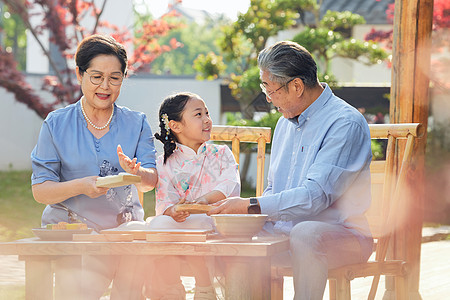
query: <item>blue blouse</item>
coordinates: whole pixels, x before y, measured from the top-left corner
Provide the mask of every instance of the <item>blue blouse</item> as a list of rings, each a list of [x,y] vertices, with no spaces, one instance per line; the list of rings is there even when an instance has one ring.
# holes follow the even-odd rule
[[[141,166],[147,168],[156,168],[154,143],[150,126],[144,113],[133,111],[125,107],[114,105],[114,111],[109,130],[104,136],[97,140],[88,129],[86,121],[81,111],[80,100],[78,102],[50,113],[44,121],[37,143],[31,154],[33,172],[31,177],[32,185],[47,181],[62,182],[89,176],[101,176],[114,175],[125,171],[120,167],[117,151],[117,144],[121,145],[124,153],[131,158],[136,157]],[[134,184],[110,189],[107,194],[94,199],[82,194],[68,199],[59,204],[46,205],[42,217],[42,225],[63,221],[69,222],[69,215],[67,209],[71,211],[71,215],[94,229],[98,230],[116,227],[120,224],[122,217],[129,220],[143,220],[144,212],[138,198],[137,190]]]
[[[370,132],[366,121],[359,112],[344,101],[334,95],[329,87],[325,85],[325,89],[316,101],[311,104],[298,118],[290,119],[280,118],[274,132],[268,176],[268,186],[259,200],[262,212],[268,214],[275,225],[271,230],[288,233],[293,226],[300,222],[310,220],[342,225],[366,235],[371,235],[364,214],[371,202],[369,166],[372,158]]]

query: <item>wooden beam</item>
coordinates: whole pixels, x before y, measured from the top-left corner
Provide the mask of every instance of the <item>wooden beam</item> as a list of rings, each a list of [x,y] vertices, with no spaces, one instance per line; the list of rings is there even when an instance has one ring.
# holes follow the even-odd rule
[[[408,199],[408,216],[405,223],[399,224],[400,229],[396,235],[392,255],[396,258],[406,259],[410,267],[407,278],[410,299],[421,299],[419,289],[421,233],[423,218],[424,192],[423,188],[424,160],[429,101],[428,96],[429,83],[431,36],[433,13],[433,0],[395,0],[393,43],[393,61],[390,110],[390,118],[392,123],[422,123],[424,130],[422,138],[417,139],[414,151],[413,172],[409,172],[408,182],[410,187]],[[395,294],[393,290],[393,279],[388,279],[387,284],[387,289],[384,299],[393,299]],[[402,159],[402,153],[397,153],[397,161]]]

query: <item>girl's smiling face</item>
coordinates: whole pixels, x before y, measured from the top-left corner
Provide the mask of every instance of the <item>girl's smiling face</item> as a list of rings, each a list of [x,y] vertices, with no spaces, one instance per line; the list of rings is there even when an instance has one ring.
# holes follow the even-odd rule
[[[181,121],[179,122],[172,120],[168,123],[171,129],[175,133],[179,143],[189,147],[195,151],[197,151],[202,144],[207,141],[210,140],[211,136],[212,121],[209,115],[208,110],[203,100],[196,98],[190,98],[187,102],[183,111]]]

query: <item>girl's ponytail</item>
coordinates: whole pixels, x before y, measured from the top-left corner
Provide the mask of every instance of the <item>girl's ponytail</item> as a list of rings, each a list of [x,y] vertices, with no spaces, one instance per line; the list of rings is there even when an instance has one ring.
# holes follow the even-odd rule
[[[163,149],[164,147],[164,162],[165,164],[167,160],[174,151],[176,148],[176,138],[173,133],[172,134],[170,130],[168,117],[166,113],[163,113],[162,116],[160,114],[160,124],[159,124],[161,131],[161,133],[155,133],[155,138],[162,142],[164,144]]]

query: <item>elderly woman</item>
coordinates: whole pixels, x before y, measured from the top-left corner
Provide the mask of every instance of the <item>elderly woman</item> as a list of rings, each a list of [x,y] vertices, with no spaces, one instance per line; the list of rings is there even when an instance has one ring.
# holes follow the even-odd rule
[[[125,222],[136,220],[143,221],[144,212],[138,198],[137,190],[145,192],[153,189],[157,181],[157,174],[155,168],[155,152],[151,129],[144,114],[114,104],[119,96],[122,83],[127,67],[127,55],[123,46],[110,37],[94,35],[82,40],[76,52],[76,73],[83,95],[78,102],[50,113],[44,121],[37,144],[31,155],[33,172],[32,177],[32,191],[36,202],[47,204],[42,216],[42,225],[63,221],[68,222],[83,222],[97,231],[115,227]],[[98,299],[109,285],[115,273],[112,300],[116,292],[118,298],[132,298],[128,293],[133,293],[128,276],[133,274],[133,261],[123,262],[125,258],[83,257],[83,279],[89,283],[83,286],[84,299]],[[114,175],[122,171],[141,176],[141,183],[109,189],[96,187],[96,179],[100,176]],[[117,271],[122,265],[128,265],[130,272]],[[67,280],[72,281],[71,274],[67,274]],[[124,282],[124,286],[119,285]]]

